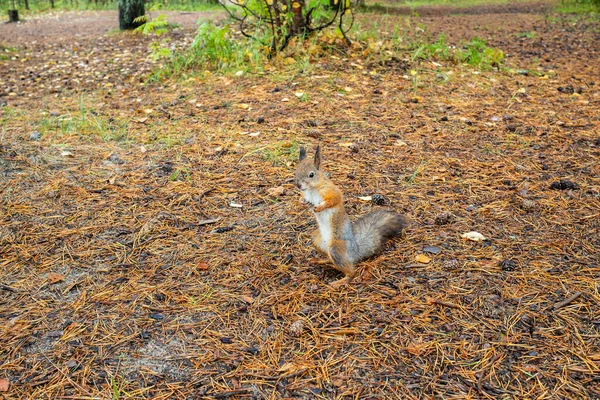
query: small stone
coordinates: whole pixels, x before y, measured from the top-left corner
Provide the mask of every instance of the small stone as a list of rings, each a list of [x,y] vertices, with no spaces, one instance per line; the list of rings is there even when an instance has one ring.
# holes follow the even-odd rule
[[[160,321],[164,319],[164,315],[160,313],[153,313],[149,315],[149,317],[156,320],[156,321]]]
[[[435,246],[427,246],[423,248],[423,252],[429,253],[432,254],[438,254],[442,251],[441,250],[439,247]]]
[[[69,360],[66,364],[66,365],[70,370],[74,370],[78,369],[79,365],[76,360]]]
[[[265,118],[263,117],[258,117],[256,122],[260,124],[264,123],[265,122]]]
[[[224,338],[220,338],[221,343],[226,344],[232,344],[233,342],[233,340],[232,339],[227,337],[222,337]]]
[[[35,131],[31,133],[29,139],[35,141],[39,141],[41,138],[41,133],[37,131]]]

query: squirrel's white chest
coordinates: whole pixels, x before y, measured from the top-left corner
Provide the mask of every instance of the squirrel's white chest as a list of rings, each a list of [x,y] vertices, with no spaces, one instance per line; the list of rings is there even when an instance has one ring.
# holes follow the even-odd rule
[[[321,203],[323,200],[321,196],[317,190],[305,190],[304,192],[303,190],[303,194],[305,201],[315,206]]]
[[[332,236],[331,215],[334,210],[332,209],[326,209],[320,212],[315,213],[319,229],[323,242],[323,248],[327,248]],[[305,201],[315,206],[323,202],[323,199],[319,192],[315,190],[307,190],[303,192]]]
[[[331,215],[334,211],[331,209],[327,209],[315,214],[317,222],[322,239],[324,243],[324,248],[327,248],[332,238],[332,234]]]

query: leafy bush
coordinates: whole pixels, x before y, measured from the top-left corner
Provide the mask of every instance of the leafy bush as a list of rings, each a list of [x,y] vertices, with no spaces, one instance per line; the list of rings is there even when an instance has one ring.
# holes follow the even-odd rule
[[[258,42],[247,38],[235,37],[228,26],[219,27],[206,21],[200,26],[190,47],[186,50],[172,54],[165,66],[155,74],[155,78],[161,78],[175,75],[180,76],[194,71],[215,70],[247,70],[259,67],[266,61],[266,55],[264,50]]]

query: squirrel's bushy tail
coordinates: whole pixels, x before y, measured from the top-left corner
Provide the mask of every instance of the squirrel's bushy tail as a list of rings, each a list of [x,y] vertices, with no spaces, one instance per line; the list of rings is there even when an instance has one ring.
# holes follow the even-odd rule
[[[376,254],[387,240],[395,236],[399,236],[406,227],[407,223],[404,217],[391,211],[379,210],[370,213],[360,218],[353,223],[352,227],[357,244],[359,254],[355,254],[352,261],[355,262],[365,259]]]

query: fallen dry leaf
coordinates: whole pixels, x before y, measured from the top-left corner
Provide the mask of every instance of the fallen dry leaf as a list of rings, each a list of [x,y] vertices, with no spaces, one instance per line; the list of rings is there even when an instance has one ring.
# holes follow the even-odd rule
[[[9,384],[10,386],[8,379],[0,378],[0,392],[7,392],[9,388]]]
[[[419,263],[427,264],[431,262],[431,258],[426,255],[421,253],[416,256],[416,261]]]
[[[254,299],[250,296],[246,295],[241,295],[240,298],[244,301],[249,304],[253,303]]]
[[[275,187],[267,189],[267,193],[271,196],[276,197],[285,195],[286,189],[282,186],[277,186],[279,187]]]
[[[421,343],[411,343],[406,347],[406,351],[411,354],[414,355],[419,356],[425,353],[426,349],[426,345],[425,345]]]
[[[51,272],[51,273],[48,274],[47,279],[49,284],[53,284],[57,283],[61,281],[65,278],[65,275]]]
[[[199,270],[203,270],[201,271],[207,270],[209,269],[209,265],[205,262],[199,262],[196,267]]]
[[[471,231],[471,232],[464,233],[460,236],[463,238],[465,238],[472,241],[482,241],[486,240],[486,237],[480,233],[475,231]]]

